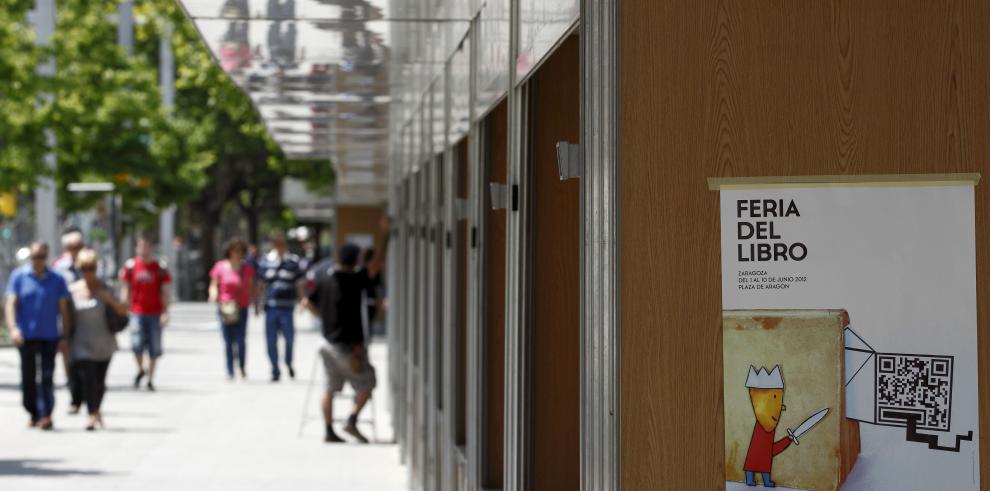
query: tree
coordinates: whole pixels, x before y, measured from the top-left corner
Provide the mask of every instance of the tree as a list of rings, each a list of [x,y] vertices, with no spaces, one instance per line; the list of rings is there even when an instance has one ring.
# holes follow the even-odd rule
[[[27,13],[34,3],[30,0],[0,0],[0,191],[26,190],[34,185],[36,178],[48,170],[40,164],[46,149],[42,118],[43,109],[40,98],[43,81],[35,72],[43,51],[34,45],[34,35],[27,21]]]
[[[281,220],[284,215],[278,183],[287,176],[300,177],[329,193],[334,178],[328,161],[290,162],[268,135],[262,121],[247,95],[216,65],[191,22],[173,0],[136,0],[135,50],[131,56],[117,45],[116,0],[59,0],[56,30],[51,48],[37,48],[25,13],[33,6],[33,0],[0,0],[0,191],[16,188],[28,190],[47,169],[39,164],[46,151],[45,128],[51,128],[56,134],[57,182],[64,211],[90,209],[101,197],[69,193],[65,185],[77,181],[115,181],[125,202],[124,212],[141,224],[152,225],[160,209],[176,204],[189,206],[202,230],[214,231],[224,211],[236,206],[247,220],[250,240],[257,241],[263,222]],[[176,107],[163,107],[158,86],[158,43],[167,24],[174,28],[173,46],[176,62]],[[57,68],[54,78],[37,76],[38,62],[54,56]],[[204,256],[214,258],[212,241],[206,240]]]
[[[279,185],[284,177],[296,177],[306,180],[312,188],[330,192],[333,182],[332,166],[328,160],[310,161],[290,161],[269,136],[263,122],[248,96],[217,66],[193,25],[171,0],[152,0],[141,5],[145,17],[167,20],[174,28],[174,50],[177,63],[176,106],[171,115],[175,121],[196,122],[195,138],[190,140],[192,153],[199,152],[205,183],[190,204],[202,229],[209,231],[216,229],[225,210],[234,205],[248,224],[247,239],[256,244],[260,238],[263,222],[279,222],[284,215]],[[207,240],[204,246],[204,256],[214,258],[212,241]]]
[[[90,208],[99,197],[66,192],[66,183],[78,181],[115,181],[125,206],[124,212],[139,222],[150,223],[156,219],[158,209],[191,199],[205,183],[201,171],[211,163],[204,156],[181,143],[198,130],[190,121],[172,119],[162,104],[159,92],[156,60],[143,50],[130,57],[117,43],[116,2],[81,0],[60,0],[54,45],[57,69],[53,85],[55,97],[48,123],[56,131],[58,168],[57,181],[61,190],[60,201],[67,211]]]

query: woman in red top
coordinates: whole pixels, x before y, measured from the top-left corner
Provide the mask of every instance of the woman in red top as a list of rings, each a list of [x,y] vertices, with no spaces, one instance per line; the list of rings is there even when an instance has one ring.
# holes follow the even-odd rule
[[[218,303],[223,337],[225,345],[226,365],[227,375],[232,380],[234,376],[233,365],[235,344],[242,378],[246,378],[245,368],[246,352],[245,340],[248,317],[248,307],[255,301],[255,272],[253,267],[244,260],[246,249],[244,242],[238,238],[232,238],[223,245],[225,259],[217,262],[210,271],[209,301]]]

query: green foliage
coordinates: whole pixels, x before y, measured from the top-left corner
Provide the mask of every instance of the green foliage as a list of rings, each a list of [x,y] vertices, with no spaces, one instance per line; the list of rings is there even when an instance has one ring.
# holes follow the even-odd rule
[[[37,49],[25,13],[34,3],[29,0],[0,0],[0,190],[31,187],[45,168],[39,164],[46,150],[44,128],[53,128],[56,137],[57,177],[62,207],[70,211],[93,207],[101,196],[72,194],[64,189],[70,181],[116,181],[123,198],[125,213],[141,224],[155,220],[157,209],[189,203],[202,212],[219,214],[227,204],[234,203],[254,217],[263,211],[275,222],[283,219],[277,182],[287,176],[302,178],[316,189],[330,190],[334,178],[328,161],[289,161],[272,140],[250,100],[215,63],[192,24],[173,0],[139,0],[135,2],[135,47],[130,56],[117,43],[117,2],[113,0],[59,0],[54,46],[47,50]],[[158,89],[158,42],[169,25],[173,30],[172,44],[176,63],[176,107],[164,107]],[[53,80],[44,80],[35,73],[39,61],[54,55],[57,69]],[[54,95],[42,100],[42,93]]]
[[[34,34],[27,22],[27,12],[34,3],[29,0],[0,0],[0,190],[14,190],[34,182],[36,177],[45,170],[40,164],[45,151],[45,140],[39,103],[41,80],[35,72],[41,54],[34,44]]]
[[[117,30],[113,21],[116,8],[115,2],[83,0],[61,0],[59,4],[54,50],[57,69],[54,84],[55,97],[50,122],[56,132],[58,169],[57,178],[61,190],[70,182],[117,180],[128,213],[141,214],[143,201],[152,197],[144,187],[135,184],[142,181],[155,184],[156,189],[173,178],[168,171],[169,159],[179,156],[155,154],[153,142],[176,138],[161,106],[157,83],[157,69],[149,60],[129,56],[117,43]],[[62,207],[73,210],[91,206],[99,197],[91,195],[79,195],[65,191],[59,196]]]

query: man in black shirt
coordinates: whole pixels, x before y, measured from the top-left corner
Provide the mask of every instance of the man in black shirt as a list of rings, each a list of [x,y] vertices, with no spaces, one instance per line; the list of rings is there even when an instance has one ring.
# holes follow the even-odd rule
[[[353,409],[344,431],[363,443],[369,442],[358,430],[356,425],[359,413],[370,398],[377,381],[374,368],[369,361],[367,351],[368,340],[365,336],[366,292],[383,267],[384,252],[363,268],[358,269],[360,250],[356,245],[346,244],[341,248],[336,267],[311,271],[311,278],[314,283],[314,288],[302,304],[322,320],[323,334],[326,341],[320,350],[327,376],[327,389],[322,399],[322,407],[326,425],[325,442],[343,442],[332,427],[333,394],[341,390],[345,382],[349,382],[356,392]],[[383,234],[382,249],[387,251],[389,222],[383,218],[381,225]]]

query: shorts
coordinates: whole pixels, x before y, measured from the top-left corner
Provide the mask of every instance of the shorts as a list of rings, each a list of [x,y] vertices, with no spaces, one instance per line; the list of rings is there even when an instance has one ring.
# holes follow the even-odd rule
[[[355,371],[352,365],[352,351],[350,346],[340,344],[324,343],[319,352],[323,362],[327,378],[327,391],[336,393],[341,391],[345,382],[349,383],[356,392],[370,391],[376,387],[377,381],[375,370],[369,361],[366,348],[357,361],[359,370]]]
[[[131,318],[130,329],[131,341],[132,349],[135,354],[142,354],[146,348],[151,358],[158,359],[162,354],[160,315],[150,315],[132,314]]]

